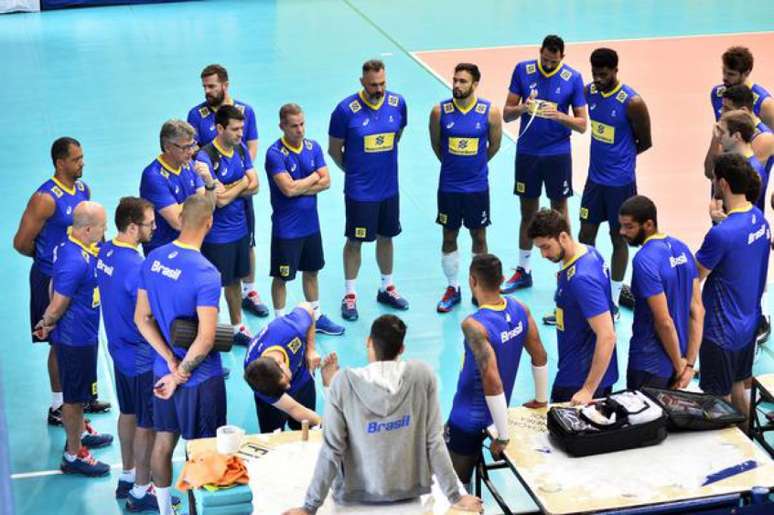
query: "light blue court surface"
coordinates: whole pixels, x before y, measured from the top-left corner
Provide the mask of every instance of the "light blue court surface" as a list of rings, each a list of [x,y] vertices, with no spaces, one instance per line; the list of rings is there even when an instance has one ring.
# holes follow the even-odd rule
[[[462,309],[440,317],[434,310],[445,284],[440,265],[440,230],[434,223],[438,166],[427,136],[427,116],[432,106],[450,92],[407,53],[414,50],[536,44],[549,32],[561,34],[567,42],[772,30],[774,3],[763,0],[712,2],[495,1],[463,2],[457,0],[329,1],[216,0],[146,6],[98,8],[0,16],[0,52],[2,56],[4,103],[0,118],[6,134],[0,141],[0,237],[6,244],[2,252],[4,279],[0,301],[0,322],[5,340],[0,370],[9,434],[13,491],[18,514],[58,513],[103,514],[122,511],[112,496],[117,476],[93,480],[57,475],[64,439],[63,429],[47,427],[45,416],[49,400],[45,345],[30,345],[27,317],[29,260],[12,251],[11,240],[29,196],[53,171],[48,155],[51,142],[61,135],[72,135],[83,143],[86,162],[84,178],[111,214],[121,196],[138,192],[140,172],[158,153],[158,130],[166,118],[185,118],[188,108],[202,101],[199,73],[205,64],[220,62],[230,71],[232,95],[254,106],[259,122],[261,191],[256,199],[259,291],[269,299],[268,273],[270,213],[262,153],[279,136],[277,114],[280,105],[293,100],[306,110],[307,135],[326,146],[328,117],[337,102],[357,89],[361,63],[368,58],[382,58],[387,63],[389,88],[406,96],[410,120],[401,143],[400,174],[403,233],[396,241],[395,277],[400,291],[411,301],[411,310],[401,315],[409,326],[406,356],[425,361],[438,371],[442,412],[449,412],[462,353],[460,322],[472,308],[467,291]],[[516,265],[517,204],[512,192],[514,143],[504,138],[502,150],[491,163],[493,225],[489,232],[490,251],[500,256],[508,267]],[[344,221],[341,173],[332,165],[333,188],[320,195],[319,203],[328,265],[320,277],[323,310],[339,322],[338,307],[343,291],[342,255]],[[320,337],[321,353],[336,351],[346,367],[365,364],[365,342],[370,320],[384,311],[374,302],[379,279],[371,247],[366,247],[359,284],[361,322],[348,324],[345,338]],[[233,372],[228,382],[228,422],[257,431],[252,395],[239,375],[244,351],[240,348],[224,359]],[[535,288],[517,297],[528,304],[536,318],[551,311],[555,266],[533,254]],[[113,412],[92,418],[97,430],[114,433],[117,413],[109,355],[101,351],[99,366],[100,397],[114,402]],[[532,378],[525,358],[513,397],[514,406],[532,398]],[[631,316],[625,311],[618,328],[619,370],[625,371]],[[500,478],[515,508],[535,509],[514,479]],[[540,327],[553,375],[556,369],[556,341],[553,329]],[[774,371],[774,346],[762,349],[755,372]],[[94,455],[113,465],[120,463],[118,443]],[[290,303],[302,300],[300,280],[289,288]],[[469,238],[461,235],[464,271],[468,262]],[[606,257],[611,250],[602,230],[598,241]],[[577,219],[577,197],[570,203],[573,221]],[[247,318],[255,332],[265,321]],[[675,56],[689,66],[690,56]]]

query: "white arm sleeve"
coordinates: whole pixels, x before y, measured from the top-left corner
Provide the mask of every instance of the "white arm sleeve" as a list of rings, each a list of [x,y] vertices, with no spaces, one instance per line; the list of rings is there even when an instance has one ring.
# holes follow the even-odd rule
[[[535,393],[535,400],[543,403],[547,402],[548,372],[548,365],[546,364],[542,366],[532,366],[532,372],[534,381]]]
[[[504,440],[508,439],[509,435],[507,419],[507,405],[504,393],[493,396],[485,396],[485,399],[492,417],[498,435],[497,438]]]

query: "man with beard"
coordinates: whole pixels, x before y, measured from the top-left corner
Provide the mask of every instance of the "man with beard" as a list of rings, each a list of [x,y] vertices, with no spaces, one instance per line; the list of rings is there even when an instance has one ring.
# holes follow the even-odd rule
[[[407,120],[406,102],[401,95],[386,90],[386,79],[384,63],[378,60],[369,60],[363,64],[360,82],[364,89],[340,102],[332,113],[329,128],[329,154],[338,167],[345,173],[346,241],[343,253],[345,280],[345,293],[341,307],[342,318],[349,321],[358,320],[355,285],[361,262],[361,244],[376,240],[376,256],[381,275],[381,282],[376,301],[402,311],[408,309],[409,302],[399,294],[393,282],[393,237],[400,234],[398,178],[398,144]]]
[[[205,67],[200,74],[205,95],[205,102],[198,104],[189,111],[187,120],[196,129],[199,146],[203,147],[209,143],[217,136],[215,115],[221,106],[228,105],[236,107],[244,116],[244,129],[242,139],[246,146],[252,161],[256,159],[259,143],[259,138],[254,110],[247,104],[231,97],[229,91],[230,84],[227,70],[219,64],[212,64]],[[248,276],[241,282],[242,307],[248,311],[260,317],[268,316],[268,308],[261,300],[260,296],[255,288],[255,218],[252,197],[245,201],[248,229],[250,236],[250,268]]]
[[[615,346],[616,338],[612,316],[614,305],[611,298],[611,289],[608,271],[603,259],[596,249],[573,241],[567,221],[558,211],[543,208],[538,211],[529,226],[528,234],[545,258],[563,265],[557,276],[556,307],[555,311],[558,349],[558,370],[551,393],[551,402],[563,402],[570,401],[574,404],[587,404],[592,399],[608,395],[618,378],[618,372]]]
[[[527,229],[532,218],[539,208],[539,201],[543,182],[552,207],[560,212],[568,219],[567,198],[573,195],[572,182],[572,163],[570,137],[572,130],[583,134],[587,127],[587,115],[586,102],[583,92],[583,80],[580,73],[563,62],[564,54],[564,42],[558,35],[548,35],[542,42],[539,58],[518,63],[513,73],[502,117],[506,123],[521,118],[515,165],[515,182],[514,193],[520,197],[521,219],[519,231],[519,255],[518,266],[512,276],[502,287],[502,293],[513,293],[516,289],[532,287],[532,281],[530,261],[532,242],[527,236]],[[570,106],[573,114],[569,115]]]
[[[656,206],[648,197],[638,195],[630,198],[622,204],[619,213],[620,233],[632,247],[641,247],[632,260],[632,291],[635,299],[634,316],[627,371],[627,389],[638,389],[644,386],[660,388],[685,388],[692,379],[701,340],[704,315],[697,270],[693,255],[683,242],[658,231]]]
[[[476,64],[460,63],[455,68],[453,80],[453,98],[436,105],[431,112],[429,126],[432,147],[441,164],[438,198],[438,213],[436,222],[443,226],[442,259],[442,269],[448,280],[448,285],[442,299],[437,306],[437,312],[449,312],[461,299],[458,274],[459,268],[459,254],[456,240],[462,223],[471,233],[473,256],[487,253],[486,228],[491,222],[489,205],[488,162],[499,150],[502,134],[500,112],[488,100],[477,98],[474,94],[480,80],[480,72]]]
[[[766,126],[770,127],[774,126],[774,101],[768,91],[758,84],[753,83],[749,81],[749,76],[752,71],[754,62],[753,55],[746,47],[734,46],[722,54],[723,68],[722,66],[723,83],[712,88],[711,93],[711,103],[716,121],[721,117],[723,105],[723,99],[725,90],[733,86],[745,84],[751,89],[754,99],[752,112],[763,121]]]

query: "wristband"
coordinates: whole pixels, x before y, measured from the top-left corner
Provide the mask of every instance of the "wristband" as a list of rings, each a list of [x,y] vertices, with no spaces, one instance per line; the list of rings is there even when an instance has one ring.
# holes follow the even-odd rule
[[[216,187],[216,185],[215,181],[214,181],[209,184],[205,184],[205,186],[204,186],[206,191],[214,191]]]
[[[688,363],[686,363],[686,367],[694,369],[692,368],[694,368],[694,364]]]

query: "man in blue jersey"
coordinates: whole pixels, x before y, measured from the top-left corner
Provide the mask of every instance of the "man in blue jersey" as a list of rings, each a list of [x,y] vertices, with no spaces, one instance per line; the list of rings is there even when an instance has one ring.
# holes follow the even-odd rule
[[[632,390],[647,386],[659,388],[685,388],[692,379],[701,340],[704,314],[696,266],[692,253],[682,241],[659,232],[656,206],[648,197],[638,195],[630,198],[622,204],[619,213],[621,232],[629,244],[640,249],[632,260],[632,291],[635,299],[634,316],[627,371],[627,388]]]
[[[283,428],[287,422],[290,429],[299,430],[303,420],[308,420],[311,425],[319,425],[322,418],[315,412],[316,404],[315,382],[312,375],[320,363],[320,358],[315,349],[315,333],[314,312],[310,304],[302,304],[287,315],[275,319],[254,338],[245,356],[245,380],[253,390],[259,426],[262,433],[270,433]]]
[[[241,320],[241,279],[247,277],[249,270],[250,238],[245,204],[257,192],[258,182],[252,160],[242,139],[245,118],[241,111],[234,106],[224,105],[219,108],[215,116],[217,135],[212,142],[202,147],[196,157],[196,162],[205,164],[213,181],[219,186],[216,191],[213,227],[205,238],[201,252],[219,271],[234,333],[234,344],[247,346],[252,335]]]
[[[23,214],[12,244],[20,254],[34,258],[29,277],[30,291],[30,326],[33,330],[50,301],[50,286],[53,267],[53,249],[66,238],[68,229],[72,224],[74,208],[82,201],[90,199],[90,188],[81,179],[84,166],[83,151],[79,142],[71,137],[62,137],[54,141],[51,148],[51,156],[55,171],[53,177],[42,184],[31,197]],[[48,357],[48,372],[52,398],[48,413],[48,424],[62,426],[62,393],[54,347],[50,345]],[[87,412],[100,412],[109,410],[110,405],[96,400],[86,406]],[[33,334],[32,339],[33,343],[42,341]]]
[[[283,317],[286,301],[286,283],[294,279],[297,271],[301,270],[304,295],[314,310],[315,324],[317,332],[332,335],[342,335],[345,329],[323,314],[320,308],[318,274],[325,264],[317,206],[317,193],[330,188],[330,175],[320,147],[316,141],[305,138],[305,117],[299,105],[291,103],[282,106],[279,111],[280,125],[283,136],[269,147],[266,154],[265,166],[270,190],[272,209],[272,234],[271,253],[272,299],[276,317]]]
[[[535,322],[526,306],[512,298],[501,296],[502,266],[499,258],[490,254],[474,256],[470,267],[469,284],[479,302],[479,310],[464,320],[461,327],[464,334],[464,358],[450,415],[445,430],[445,437],[454,468],[460,480],[466,484],[470,483],[473,470],[480,459],[486,428],[493,424],[497,433],[490,447],[496,460],[509,441],[507,409],[511,398],[523,347],[530,354],[535,384],[535,399],[524,405],[531,408],[547,406],[547,356],[540,339]]]
[[[98,340],[100,300],[95,271],[97,255],[95,245],[102,240],[106,227],[106,218],[104,208],[95,202],[84,200],[73,209],[72,228],[69,235],[53,249],[52,290],[51,301],[35,328],[35,335],[43,341],[50,335],[52,344],[55,348],[63,395],[62,417],[67,437],[65,449],[60,467],[63,472],[80,474],[88,476],[101,476],[109,473],[110,465],[94,460],[88,449],[102,447],[112,443],[113,436],[94,432],[84,418],[84,405],[96,397]]]
[[[154,375],[153,422],[156,433],[151,460],[151,467],[160,515],[172,515],[172,499],[169,490],[172,478],[172,454],[180,436],[188,440],[215,436],[217,427],[226,424],[226,392],[220,355],[212,350],[216,330],[220,292],[220,273],[200,252],[204,238],[213,224],[213,204],[206,196],[194,195],[185,200],[180,216],[181,230],[176,240],[157,249],[148,255],[141,269],[134,320],[142,336],[156,351],[153,369]],[[171,329],[175,319],[192,319],[198,322],[197,334],[187,350],[172,346]]]
[[[723,100],[725,90],[733,86],[745,84],[751,89],[754,99],[752,112],[762,120],[767,127],[774,127],[774,101],[769,92],[760,85],[750,81],[749,76],[752,71],[754,62],[753,56],[747,47],[735,46],[726,50],[722,55],[722,73],[723,83],[712,87],[710,98],[714,116],[717,121],[722,114]]]
[[[455,68],[453,79],[453,97],[435,106],[431,112],[429,126],[432,147],[441,164],[438,194],[438,214],[435,221],[443,227],[442,255],[441,264],[448,283],[445,293],[437,306],[437,312],[448,312],[462,300],[458,274],[460,261],[457,243],[459,230],[463,223],[470,232],[473,256],[487,253],[486,228],[491,222],[489,203],[488,162],[499,151],[502,133],[500,111],[487,100],[476,97],[475,91],[482,76],[476,64],[460,63]]]
[[[232,105],[241,111],[245,118],[245,122],[242,139],[246,146],[252,162],[256,160],[259,143],[259,138],[255,114],[251,106],[238,100],[232,98],[229,91],[230,85],[228,72],[222,65],[212,64],[205,67],[200,75],[205,96],[205,101],[195,106],[189,111],[187,120],[196,130],[196,140],[201,148],[212,141],[217,136],[215,115],[220,107],[226,105]],[[245,203],[248,226],[250,237],[250,270],[248,275],[242,283],[242,302],[243,308],[258,316],[264,317],[268,315],[268,310],[255,288],[255,218],[252,199],[246,198]]]
[[[745,394],[744,382],[751,377],[756,332],[761,314],[760,302],[766,282],[770,247],[770,228],[761,211],[746,199],[750,181],[755,173],[745,158],[738,154],[728,153],[715,158],[713,183],[715,196],[722,200],[726,218],[710,229],[696,255],[700,282],[706,280],[702,294],[705,311],[703,338],[699,353],[701,364],[700,388],[705,392],[726,397],[744,414],[748,414],[748,401]]]
[[[612,314],[615,307],[612,301],[609,274],[603,259],[595,248],[573,241],[567,220],[556,210],[540,209],[529,226],[529,236],[540,250],[543,257],[555,263],[561,263],[562,267],[557,277],[557,290],[555,295],[558,356],[558,370],[551,393],[552,402],[563,402],[570,401],[574,404],[586,404],[592,399],[608,395],[618,378],[618,372],[615,346],[616,340]]]
[[[409,309],[408,301],[399,294],[393,282],[393,238],[400,233],[398,178],[398,144],[407,120],[406,102],[401,95],[387,90],[384,62],[377,60],[369,60],[363,64],[360,82],[364,89],[340,102],[332,113],[329,128],[329,154],[338,167],[345,173],[346,237],[344,252],[345,295],[341,307],[342,318],[351,321],[358,319],[356,281],[361,262],[361,243],[376,241],[376,256],[381,275],[381,284],[377,296],[377,302],[402,310]]]
[[[572,181],[571,132],[585,133],[587,126],[587,112],[583,80],[580,73],[563,62],[564,56],[564,41],[557,35],[547,35],[541,45],[539,58],[518,63],[513,72],[503,113],[504,122],[510,122],[521,119],[516,156],[514,194],[519,196],[521,211],[519,234],[519,255],[518,266],[511,278],[506,281],[502,289],[503,293],[513,293],[516,289],[532,287],[532,281],[530,260],[533,243],[527,236],[527,229],[532,218],[539,208],[539,201],[543,183],[552,208],[558,210],[568,219],[567,198],[573,195]]]
[[[598,48],[591,53],[591,60],[593,82],[586,87],[586,99],[589,105],[592,132],[588,175],[581,202],[580,214],[581,226],[578,239],[581,244],[594,246],[600,222],[608,221],[613,250],[611,260],[612,296],[616,314],[624,285],[623,281],[628,261],[628,247],[625,239],[619,233],[618,215],[621,204],[627,199],[637,193],[635,171],[637,155],[652,147],[650,120],[646,104],[640,95],[617,79],[618,54],[610,48]],[[627,306],[632,307],[629,288],[623,296],[628,299]]]

